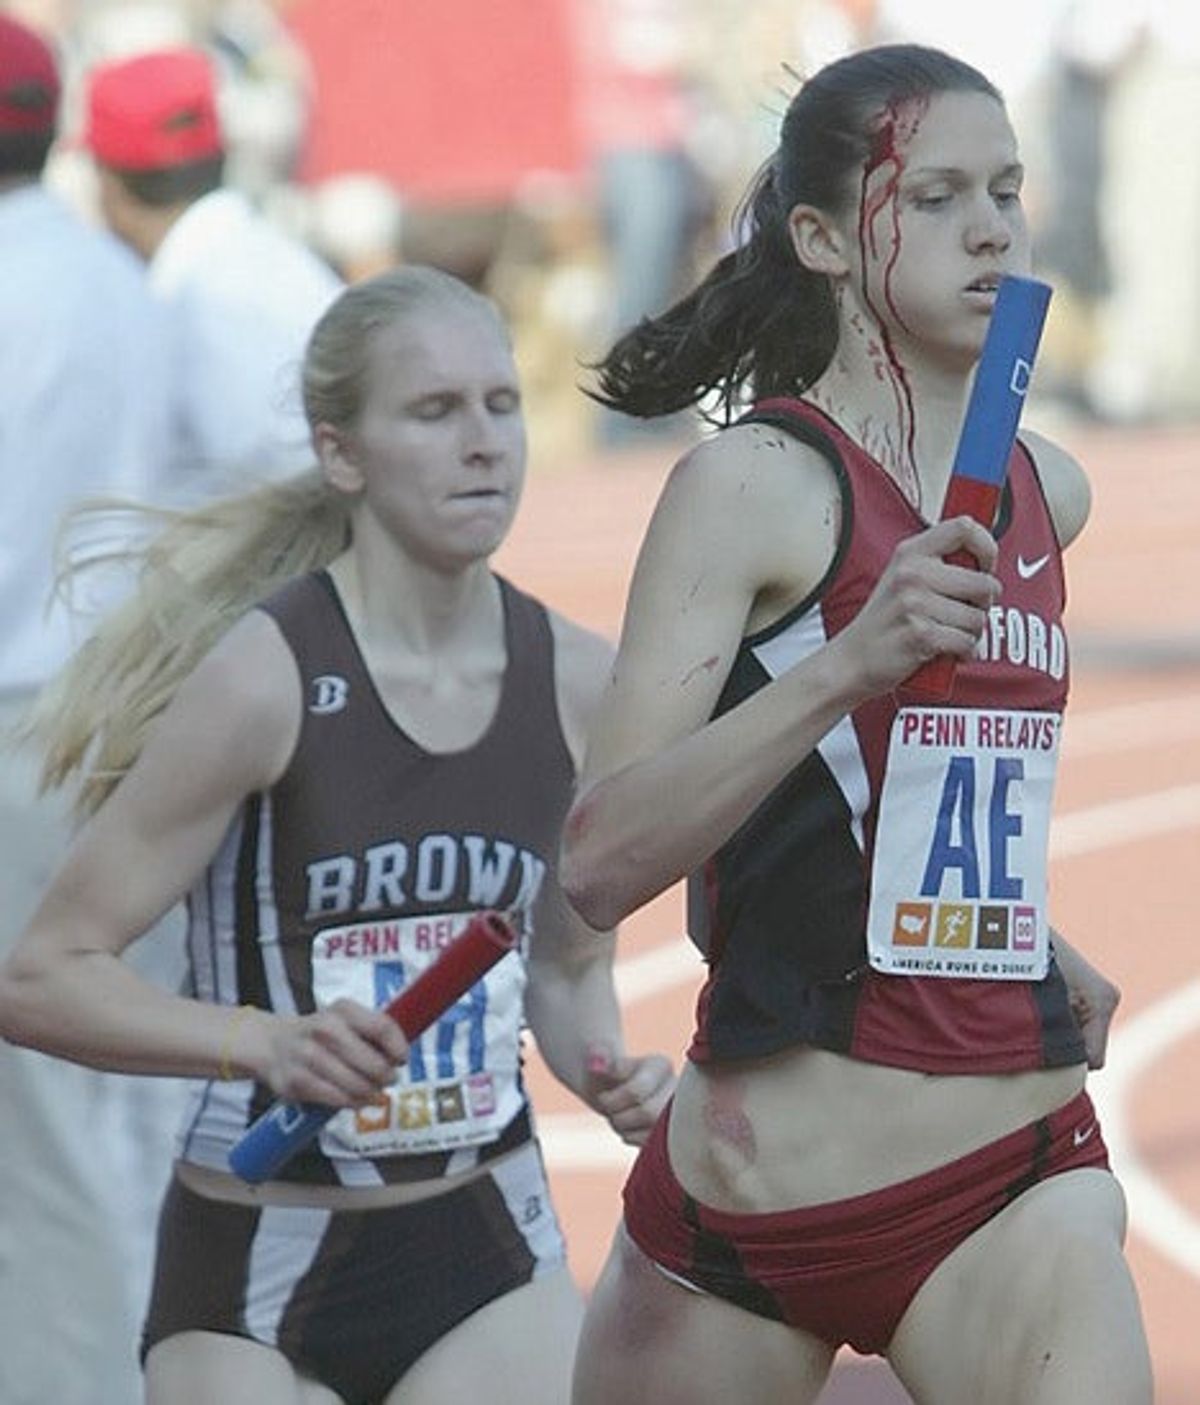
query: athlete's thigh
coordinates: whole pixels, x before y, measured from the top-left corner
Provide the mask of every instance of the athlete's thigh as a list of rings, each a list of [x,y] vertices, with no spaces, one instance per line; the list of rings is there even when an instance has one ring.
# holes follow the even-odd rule
[[[146,1405],[342,1405],[341,1397],[327,1388],[299,1376],[281,1352],[259,1343],[222,1333],[191,1331],[168,1337],[153,1347],[146,1358]]]
[[[425,1351],[388,1394],[386,1405],[458,1405],[467,1400],[487,1400],[490,1405],[564,1405],[568,1398],[570,1375],[583,1312],[583,1300],[567,1269],[559,1268],[540,1276],[478,1309]]]
[[[1124,1197],[1116,1179],[1098,1168],[1063,1172],[1035,1185],[967,1239],[936,1269],[911,1302],[888,1348],[890,1362],[920,1405],[1013,1405],[1077,1405],[1084,1401],[1104,1401],[1106,1405],[1148,1405],[1151,1395],[1149,1360],[1136,1292],[1122,1249],[1125,1225]]]
[[[589,1303],[576,1362],[572,1405],[730,1405],[809,1405],[817,1399],[831,1366],[833,1350],[823,1341],[712,1296],[696,1292],[664,1276],[619,1228],[609,1259]]]

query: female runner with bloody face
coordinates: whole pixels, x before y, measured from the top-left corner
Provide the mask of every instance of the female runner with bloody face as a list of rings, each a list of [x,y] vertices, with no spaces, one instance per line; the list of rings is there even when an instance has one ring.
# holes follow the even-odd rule
[[[749,196],[747,237],[687,299],[619,340],[600,367],[600,397],[629,413],[654,416],[715,399],[729,425],[682,459],[667,482],[637,563],[615,673],[591,736],[580,794],[566,828],[564,886],[588,922],[604,928],[687,874],[690,930],[710,964],[684,1074],[626,1184],[624,1221],[589,1309],[575,1375],[575,1404],[815,1401],[841,1344],[886,1357],[919,1404],[1144,1405],[1151,1375],[1135,1290],[1122,1251],[1125,1210],[1084,1085],[1088,1065],[1098,1066],[1116,992],[1051,930],[1046,909],[1046,846],[1057,741],[1068,685],[1061,553],[1087,518],[1089,488],[1076,462],[1036,434],[1022,436],[992,531],[964,518],[938,522],[970,383],[1002,275],[1030,270],[1017,147],[999,94],[979,72],[937,51],[897,45],[850,55],[805,82],[784,118],[779,149]],[[937,655],[956,659],[955,689],[944,707],[906,703],[900,684]],[[943,559],[965,548],[978,570]]]

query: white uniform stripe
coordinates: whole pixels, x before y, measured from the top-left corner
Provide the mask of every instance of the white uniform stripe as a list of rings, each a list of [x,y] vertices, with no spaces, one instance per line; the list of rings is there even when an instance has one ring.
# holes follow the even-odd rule
[[[534,1277],[561,1266],[565,1258],[565,1244],[554,1212],[541,1154],[537,1142],[531,1142],[513,1154],[500,1158],[492,1167],[490,1173],[504,1200],[515,1226],[519,1230],[536,1262]]]
[[[212,908],[209,915],[209,924],[214,953],[217,999],[229,1004],[240,1004],[243,993],[238,988],[236,909],[236,864],[244,829],[244,815],[240,813],[228,831],[217,862],[211,866],[209,879]]]
[[[328,1158],[341,1185],[354,1188],[377,1187],[385,1184],[384,1178],[377,1166],[370,1159],[349,1157],[343,1155]]]
[[[856,732],[849,716],[842,718],[820,742],[818,750],[838,784],[850,809],[850,829],[860,851],[865,847],[863,820],[869,801],[869,784]]]
[[[279,931],[279,916],[275,898],[273,879],[273,813],[271,795],[262,796],[260,809],[258,841],[255,857],[257,936],[267,987],[269,1006],[277,1013],[291,1016],[298,1013],[284,961]]]
[[[236,930],[236,864],[245,822],[240,814],[230,826],[211,865],[189,895],[189,940],[196,997],[233,1008],[243,997],[238,985]],[[211,1080],[196,1083],[181,1127],[180,1150],[186,1157],[227,1170],[225,1156],[212,1151],[209,1144],[215,1132],[244,1125],[253,1084],[237,1081],[226,1083]]]
[[[475,1147],[458,1148],[450,1153],[447,1159],[444,1174],[449,1177],[475,1168],[479,1163],[479,1149]]]
[[[246,1295],[246,1328],[256,1340],[276,1346],[283,1316],[290,1301],[292,1287],[311,1267],[320,1249],[332,1213],[314,1208],[264,1205],[250,1249]]]
[[[851,831],[860,850],[864,849],[863,817],[868,807],[870,792],[868,776],[852,721],[848,716],[842,718],[824,737],[817,748],[839,787],[850,810]],[[764,641],[751,647],[751,651],[760,664],[773,679],[814,654],[828,642],[821,611],[813,608],[786,629]]]
[[[216,1003],[237,1004],[242,996],[237,981],[235,878],[236,857],[241,840],[243,821],[240,815],[231,825],[209,867],[189,895],[189,941],[195,990],[198,997]]]

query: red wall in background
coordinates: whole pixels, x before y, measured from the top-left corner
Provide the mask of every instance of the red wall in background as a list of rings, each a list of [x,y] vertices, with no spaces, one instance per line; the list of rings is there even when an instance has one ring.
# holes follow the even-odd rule
[[[314,107],[301,177],[308,182],[351,171],[370,171],[390,179],[404,197],[427,202],[506,200],[523,178],[536,171],[577,172],[581,156],[572,88],[574,63],[568,0],[294,0],[286,11],[290,29],[309,56],[315,80]]]

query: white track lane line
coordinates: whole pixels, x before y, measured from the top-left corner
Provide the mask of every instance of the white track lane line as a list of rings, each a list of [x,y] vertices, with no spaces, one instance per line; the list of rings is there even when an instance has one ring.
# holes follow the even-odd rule
[[[1148,1006],[1119,1025],[1110,1038],[1105,1069],[1089,1078],[1089,1088],[1097,1109],[1113,1168],[1125,1188],[1132,1230],[1192,1277],[1200,1279],[1200,1221],[1177,1201],[1147,1167],[1137,1153],[1126,1112],[1136,1094],[1138,1080],[1178,1042],[1200,1027],[1200,979]]]
[[[1063,731],[1063,758],[1066,765],[1078,757],[1104,752],[1117,752],[1176,743],[1200,737],[1200,689],[1157,699],[1068,714]]]
[[[1052,822],[1049,847],[1052,860],[1067,859],[1200,825],[1200,783],[1181,786],[1099,805],[1062,815]]]

